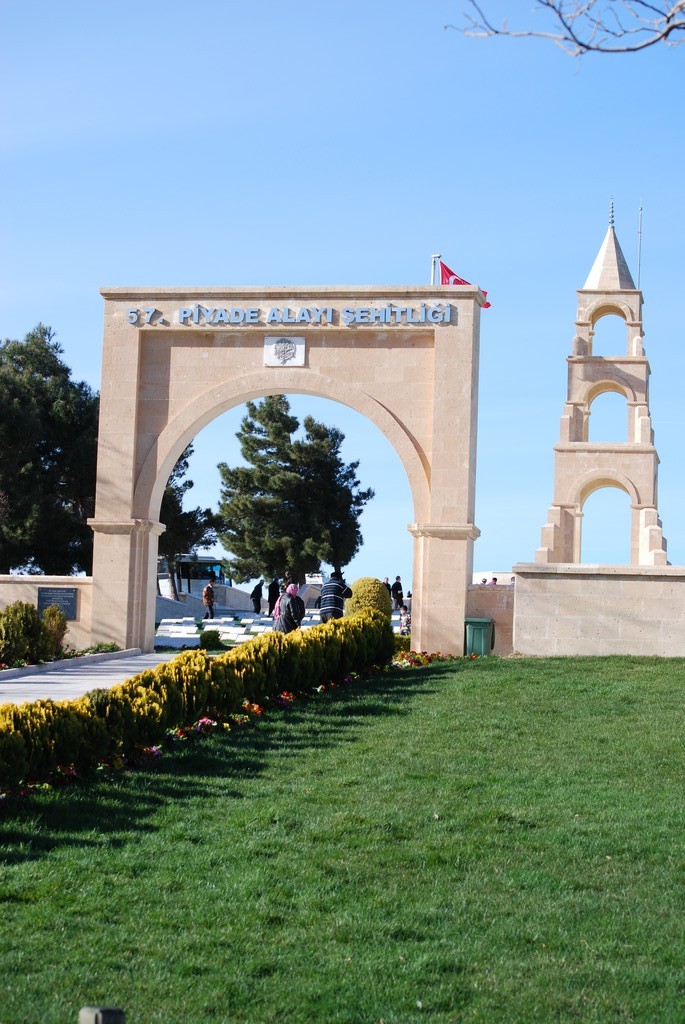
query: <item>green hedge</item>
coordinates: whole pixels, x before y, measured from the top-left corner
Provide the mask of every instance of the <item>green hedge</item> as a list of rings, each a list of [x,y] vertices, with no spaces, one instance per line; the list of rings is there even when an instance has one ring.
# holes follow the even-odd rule
[[[43,700],[19,705],[0,705],[0,787],[15,788],[22,780],[43,778],[58,766],[76,765],[83,770],[110,756],[161,741],[167,729],[193,722],[204,713],[226,715],[240,711],[244,700],[259,703],[282,692],[306,692],[328,680],[339,680],[349,673],[388,663],[393,653],[393,634],[386,616],[371,610],[344,618],[303,631],[266,634],[212,659],[202,650],[190,651],[107,690],[95,690],[74,701]]]
[[[64,638],[67,630],[67,620],[65,614],[54,604],[45,609],[41,618],[34,604],[18,601],[6,607],[0,614],[0,662],[5,666],[20,662],[37,663],[53,660],[62,654]]]

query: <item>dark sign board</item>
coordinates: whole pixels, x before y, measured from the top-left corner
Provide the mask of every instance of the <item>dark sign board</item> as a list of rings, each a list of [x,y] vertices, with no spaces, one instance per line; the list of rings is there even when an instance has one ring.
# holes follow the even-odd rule
[[[75,621],[77,618],[77,595],[78,591],[76,587],[38,587],[38,611],[40,615],[48,606],[57,605],[69,621]]]

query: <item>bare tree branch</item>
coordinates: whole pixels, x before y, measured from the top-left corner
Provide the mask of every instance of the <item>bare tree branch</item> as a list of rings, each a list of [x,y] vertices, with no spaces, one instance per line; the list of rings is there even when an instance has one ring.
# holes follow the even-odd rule
[[[445,29],[455,29],[469,36],[483,38],[496,36],[541,38],[552,41],[570,55],[577,56],[587,53],[626,53],[637,52],[662,42],[673,47],[685,41],[685,0],[665,2],[650,2],[646,0],[535,0],[534,14],[541,12],[546,19],[545,28],[510,28],[505,18],[500,25],[495,24],[478,0],[467,0],[468,8],[464,13],[466,25],[460,28],[453,25],[444,25]]]

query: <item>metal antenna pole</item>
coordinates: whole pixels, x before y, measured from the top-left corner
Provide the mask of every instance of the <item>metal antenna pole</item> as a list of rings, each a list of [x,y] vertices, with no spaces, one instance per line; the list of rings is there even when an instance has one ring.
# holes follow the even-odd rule
[[[637,288],[640,289],[641,265],[641,255],[642,233],[642,217],[643,213],[642,200],[639,207],[638,228],[638,249],[637,272]]]

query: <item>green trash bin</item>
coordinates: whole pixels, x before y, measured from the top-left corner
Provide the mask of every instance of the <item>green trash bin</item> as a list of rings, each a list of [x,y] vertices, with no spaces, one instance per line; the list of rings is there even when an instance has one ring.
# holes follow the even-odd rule
[[[469,656],[473,654],[480,656],[488,655],[494,647],[494,621],[490,618],[466,618],[465,623],[465,655]]]

